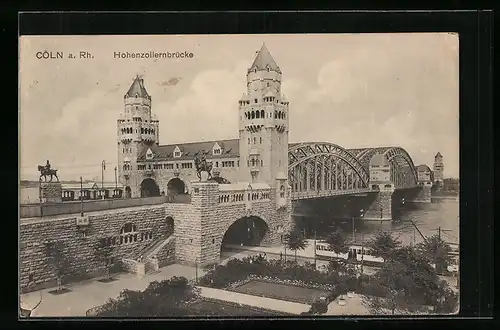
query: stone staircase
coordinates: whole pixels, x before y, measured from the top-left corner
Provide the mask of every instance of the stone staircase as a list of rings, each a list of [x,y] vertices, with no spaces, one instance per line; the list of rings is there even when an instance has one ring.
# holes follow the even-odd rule
[[[170,235],[170,236],[164,239],[160,239],[156,240],[151,244],[142,250],[140,252],[135,259],[127,258],[122,259],[123,264],[128,272],[137,274],[139,276],[143,276],[159,272],[159,262],[157,258],[157,254],[174,238],[174,235]]]
[[[163,240],[153,248],[151,249],[147,255],[145,253],[143,261],[145,264],[145,274],[149,274],[159,272],[159,261],[157,257],[158,253],[170,242],[174,239],[174,235],[170,235],[170,236]]]

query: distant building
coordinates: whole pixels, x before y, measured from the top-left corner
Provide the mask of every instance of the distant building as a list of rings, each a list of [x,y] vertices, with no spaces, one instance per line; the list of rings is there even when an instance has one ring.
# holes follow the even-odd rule
[[[417,165],[418,177],[418,181],[421,182],[432,182],[433,180],[433,173],[430,168],[426,165],[419,165],[418,167]]]
[[[434,182],[438,185],[442,185],[443,183],[443,175],[444,169],[443,158],[442,153],[438,152],[435,157],[433,169],[434,175]]]

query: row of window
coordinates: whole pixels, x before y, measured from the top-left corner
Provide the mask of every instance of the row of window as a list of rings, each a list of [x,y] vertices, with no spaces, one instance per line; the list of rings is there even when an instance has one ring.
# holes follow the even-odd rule
[[[371,250],[366,248],[363,249],[363,252],[361,248],[350,248],[349,251],[350,253],[356,252],[356,254],[371,255]],[[316,250],[335,252],[327,245],[317,244]]]
[[[149,241],[153,239],[153,233],[151,232],[142,232],[139,234],[140,233],[131,234],[127,234],[121,235],[117,237],[116,236],[112,237],[107,237],[106,240],[106,245],[109,246],[113,246],[132,243],[137,242]]]
[[[259,160],[254,158],[251,158],[253,159],[247,161],[247,165],[248,167],[253,166],[251,167],[259,166]],[[260,165],[262,168],[263,164],[263,160],[260,160]]]
[[[122,150],[124,154],[127,153],[132,153],[132,148],[123,148],[123,150]]]
[[[272,118],[272,113],[270,112],[266,114],[263,110],[256,110],[252,111],[245,112],[245,118],[248,119],[271,118]],[[282,111],[279,111],[275,110],[274,113],[274,119],[286,119],[286,113]]]
[[[248,138],[248,144],[252,144],[253,141],[253,144],[257,144],[257,138],[255,137],[254,136],[252,140],[252,138]],[[259,138],[260,144],[264,143],[263,142],[263,141],[262,137]]]
[[[165,169],[170,170],[174,169],[174,164],[170,163],[166,164],[156,164],[150,165],[152,164],[145,165],[147,164],[141,164],[137,165],[137,170],[156,169]],[[236,161],[222,161],[221,166],[225,168],[230,167],[234,167],[239,166],[239,161],[235,162]],[[192,162],[181,163],[180,169],[192,169],[194,165]],[[123,170],[128,171],[132,170],[132,166],[129,164],[123,164]],[[217,160],[215,163],[215,167],[219,167],[219,163]],[[175,164],[175,166],[179,170],[179,163]]]
[[[141,128],[141,134],[155,134],[155,130],[153,129],[145,128]],[[121,131],[122,134],[132,134],[134,130],[130,127],[126,128],[122,128]],[[139,132],[138,131],[136,128],[135,133]]]
[[[221,163],[222,167],[235,167],[235,161],[222,161]],[[215,167],[218,167],[218,163],[217,166]]]

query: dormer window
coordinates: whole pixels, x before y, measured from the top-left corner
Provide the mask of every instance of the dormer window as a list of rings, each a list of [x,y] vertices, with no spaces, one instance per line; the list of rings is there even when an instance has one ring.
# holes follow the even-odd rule
[[[173,154],[174,158],[177,158],[182,156],[182,153],[179,147],[177,145],[174,149],[174,150]]]
[[[152,160],[154,157],[154,155],[152,151],[150,151],[152,150],[148,148],[147,152],[146,153],[146,159],[148,160]]]
[[[221,150],[219,149],[214,149],[213,151],[213,155],[220,155],[221,154]]]

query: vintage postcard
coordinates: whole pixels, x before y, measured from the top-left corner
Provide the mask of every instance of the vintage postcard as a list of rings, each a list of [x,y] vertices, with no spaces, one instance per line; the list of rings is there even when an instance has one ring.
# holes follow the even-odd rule
[[[218,316],[233,317],[451,314],[458,313],[459,297],[459,39],[457,33],[387,34],[26,36],[20,37],[20,161],[19,284],[21,317],[143,317]]]

